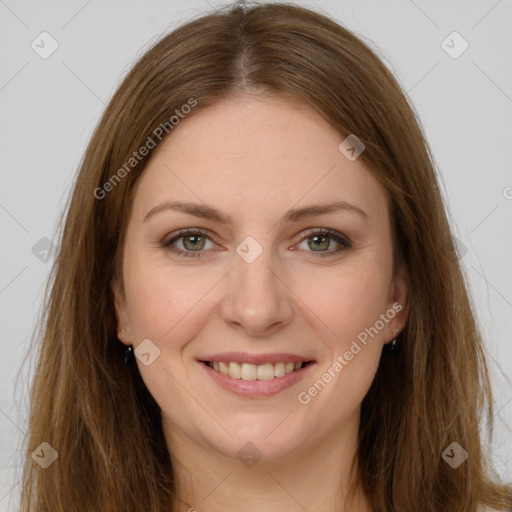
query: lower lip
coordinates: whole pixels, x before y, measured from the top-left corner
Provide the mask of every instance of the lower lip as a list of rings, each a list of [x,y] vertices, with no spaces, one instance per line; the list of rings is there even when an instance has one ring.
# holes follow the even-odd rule
[[[281,377],[275,377],[271,380],[251,380],[235,379],[216,371],[203,362],[199,362],[211,378],[221,387],[239,396],[247,398],[267,398],[275,395],[299,382],[315,363],[311,362],[301,368]]]

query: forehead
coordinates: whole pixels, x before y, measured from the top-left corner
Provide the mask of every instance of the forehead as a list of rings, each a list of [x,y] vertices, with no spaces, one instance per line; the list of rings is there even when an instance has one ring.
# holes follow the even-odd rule
[[[337,148],[344,138],[315,111],[303,103],[286,98],[248,96],[223,100],[184,119],[156,149],[139,180],[135,197],[134,214],[141,219],[149,210],[160,202],[177,200],[209,203],[240,219],[246,216],[279,215],[293,206],[344,200],[352,203],[371,214],[382,215],[387,208],[385,190],[366,168],[360,158],[350,162]]]

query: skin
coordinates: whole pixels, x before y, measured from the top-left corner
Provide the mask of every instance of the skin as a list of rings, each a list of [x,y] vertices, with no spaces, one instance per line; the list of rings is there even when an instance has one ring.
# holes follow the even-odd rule
[[[183,120],[157,148],[138,183],[128,224],[123,261],[124,294],[117,282],[112,283],[121,342],[136,347],[147,338],[158,347],[160,354],[148,367],[136,358],[143,380],[162,411],[162,426],[178,479],[178,491],[197,511],[244,511],[372,511],[367,498],[359,488],[353,505],[343,502],[350,480],[349,466],[355,456],[361,403],[374,378],[383,346],[403,328],[408,309],[406,284],[402,273],[392,274],[392,242],[386,191],[358,159],[350,161],[337,149],[343,138],[309,107],[285,98],[250,95],[226,99]],[[201,356],[228,351],[256,353],[289,352],[317,361],[306,378],[275,396],[262,399],[242,398],[220,388],[200,365]],[[359,335],[397,302],[404,306],[306,406],[298,402],[298,393],[308,390]],[[164,201],[179,201],[210,205],[233,218],[234,224],[227,224],[165,209],[143,221],[149,211]],[[344,210],[280,224],[279,220],[289,209],[344,200],[359,207],[367,216]],[[203,243],[189,237],[175,239],[173,247],[182,251],[200,246],[200,257],[180,257],[161,245],[183,228],[203,228],[209,233]],[[332,255],[341,244],[329,237],[315,246],[310,228],[329,228],[350,239],[352,246]],[[253,263],[247,263],[235,250],[248,235],[254,238],[264,251]],[[236,453],[249,441],[261,452],[261,459],[251,468],[241,463]]]

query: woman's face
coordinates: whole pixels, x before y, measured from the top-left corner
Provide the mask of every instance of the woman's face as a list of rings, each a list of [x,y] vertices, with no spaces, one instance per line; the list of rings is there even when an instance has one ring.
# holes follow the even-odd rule
[[[134,345],[138,367],[146,386],[162,410],[162,423],[167,439],[185,439],[198,446],[234,457],[248,441],[267,459],[314,447],[325,439],[357,431],[360,406],[377,370],[383,344],[391,340],[404,324],[406,296],[405,280],[392,275],[392,244],[386,192],[358,158],[351,160],[338,148],[343,138],[312,110],[291,100],[249,97],[222,101],[183,120],[157,148],[138,183],[127,230],[123,261],[124,293],[113,283],[121,341]],[[305,364],[295,371],[298,361]]]

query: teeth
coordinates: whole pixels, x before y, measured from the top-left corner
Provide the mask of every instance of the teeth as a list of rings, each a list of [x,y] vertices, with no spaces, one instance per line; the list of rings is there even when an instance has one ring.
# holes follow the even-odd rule
[[[239,376],[234,378],[241,378],[244,380],[256,380],[258,376],[258,369],[259,368],[254,365],[248,364],[243,363],[241,367],[240,374]],[[230,366],[231,368],[231,363]]]
[[[257,380],[272,380],[274,377],[275,370],[273,364],[267,363],[269,364],[260,365],[256,367],[254,366],[256,365],[248,365],[246,366],[251,366],[257,368]]]
[[[246,363],[228,362],[230,363],[222,362],[218,363],[208,362],[208,366],[216,371],[235,379],[252,380],[270,380],[281,377],[294,371],[299,369],[303,366],[303,362],[279,362],[274,364],[268,363],[260,365],[255,365]]]
[[[285,363],[279,362],[274,365],[274,376],[277,377],[281,377],[286,374],[285,367],[286,367]]]
[[[241,377],[241,365],[235,362],[231,362],[229,365],[229,376],[236,379],[240,379]]]

